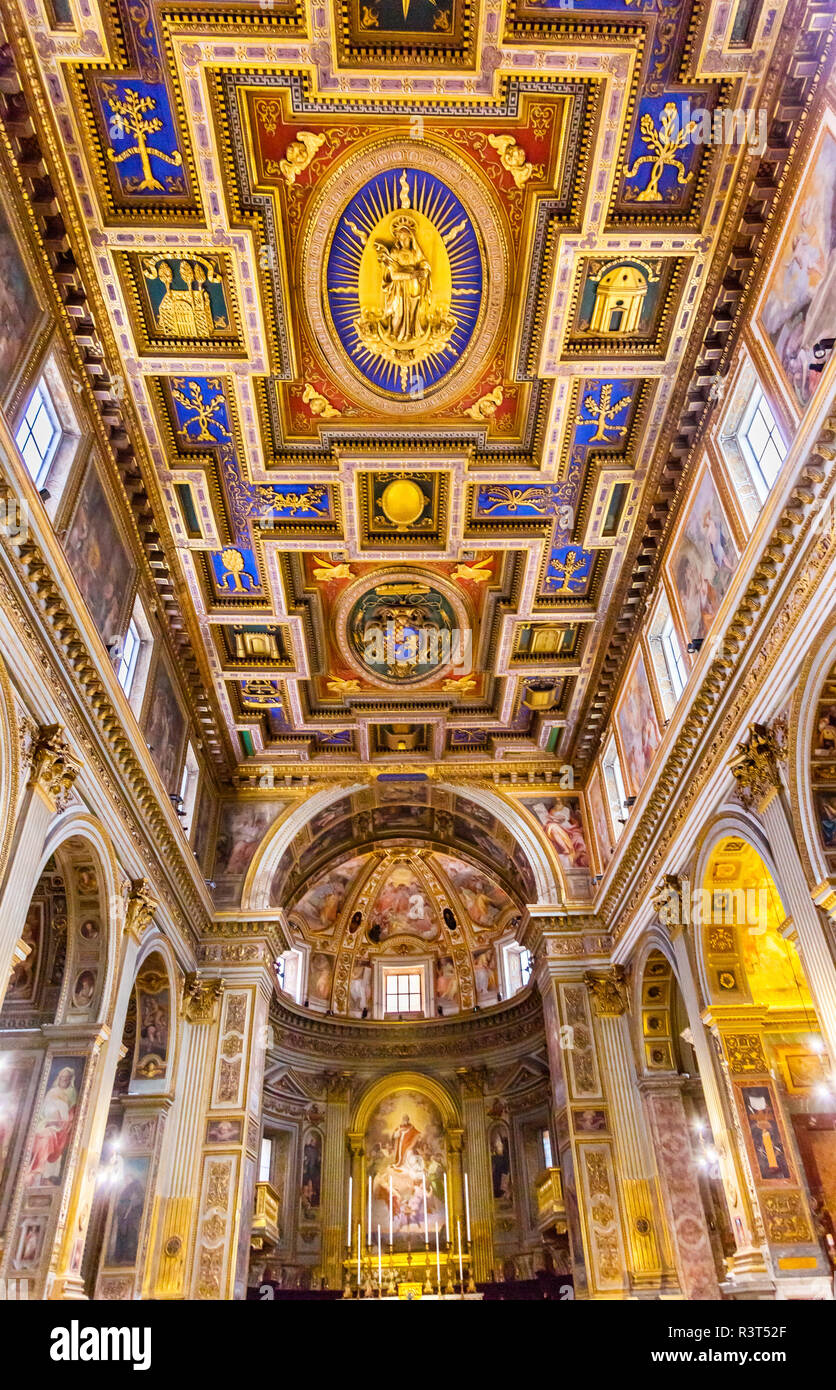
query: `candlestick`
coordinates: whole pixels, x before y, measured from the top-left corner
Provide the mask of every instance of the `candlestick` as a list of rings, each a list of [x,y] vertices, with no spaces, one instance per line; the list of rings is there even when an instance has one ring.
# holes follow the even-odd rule
[[[350,1255],[352,1244],[352,1186],[353,1180],[351,1175],[349,1176],[348,1197],[348,1249]]]
[[[382,1297],[382,1263],[381,1240],[381,1229],[379,1223],[377,1226],[378,1252],[378,1273],[380,1293]]]
[[[461,1232],[461,1223],[459,1218],[457,1218],[458,1250],[458,1259],[461,1291],[462,1297],[464,1294],[463,1274],[462,1255]]]
[[[357,1270],[358,1292],[358,1297],[360,1296],[361,1278],[361,1246],[362,1242],[361,1231],[361,1223],[358,1223],[357,1230]]]
[[[448,1193],[447,1176],[445,1171],[443,1176],[444,1182],[444,1196],[445,1218],[445,1230],[446,1238],[449,1244],[450,1234],[449,1212],[448,1201]]]
[[[471,1243],[471,1227],[470,1214],[469,1191],[468,1176],[465,1172],[464,1179],[465,1197],[466,1219],[466,1230],[468,1247]]]
[[[424,1216],[425,1238],[425,1245],[428,1249],[429,1244],[428,1225],[427,1197],[426,1180],[425,1174],[422,1170],[422,1182],[423,1200]]]
[[[392,1177],[390,1172],[389,1179],[389,1246],[392,1247],[393,1241],[393,1196]]]
[[[436,1221],[435,1230],[436,1256],[437,1272],[437,1281],[439,1296],[442,1296],[442,1292],[440,1266],[439,1237],[439,1225]]]

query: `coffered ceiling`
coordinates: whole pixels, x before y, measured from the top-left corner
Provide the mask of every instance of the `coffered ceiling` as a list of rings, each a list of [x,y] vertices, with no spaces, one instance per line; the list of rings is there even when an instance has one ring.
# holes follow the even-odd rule
[[[741,301],[818,58],[815,5],[797,6],[796,25],[782,24],[784,6],[656,0],[538,3],[484,0],[362,0],[298,5],[279,0],[232,4],[126,0],[76,11],[56,2],[54,13],[29,15],[33,87],[76,209],[75,228],[109,362],[98,383],[125,414],[154,516],[156,544],[204,687],[219,759],[230,763],[487,763],[515,757],[583,760],[594,745],[621,658],[738,318]],[[765,150],[704,142],[715,113],[762,106],[772,113]],[[796,103],[781,109],[782,83],[796,82]]]

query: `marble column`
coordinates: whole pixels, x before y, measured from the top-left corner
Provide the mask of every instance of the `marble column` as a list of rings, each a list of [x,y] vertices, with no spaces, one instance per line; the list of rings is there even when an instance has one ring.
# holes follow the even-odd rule
[[[747,1170],[739,1150],[724,1093],[717,1073],[712,1045],[707,1034],[700,1007],[682,912],[677,912],[675,921],[663,918],[674,952],[676,977],[688,1018],[690,1041],[696,1056],[706,1110],[735,1242],[735,1252],[727,1261],[729,1281],[724,1291],[733,1296],[758,1298],[767,1297],[774,1286],[769,1269],[759,1211],[750,1194]],[[682,894],[683,884],[669,875],[659,885],[653,901],[669,900],[671,892]]]
[[[205,1095],[211,1047],[216,1028],[218,1009],[224,983],[218,979],[199,980],[194,973],[187,976],[181,1008],[180,1038],[174,1085],[174,1106],[167,1126],[154,1200],[151,1256],[144,1280],[142,1297],[157,1300],[176,1300],[188,1297],[188,1253],[195,1212],[195,1194],[201,1162],[201,1151],[205,1135]]]
[[[739,745],[731,764],[741,802],[750,810],[756,810],[762,820],[779,875],[783,906],[792,919],[798,950],[828,1053],[836,1058],[836,968],[818,907],[813,899],[814,886],[808,883],[798,849],[787,799],[780,772],[781,749],[772,730],[765,726],[755,724],[750,726],[748,738]]]
[[[133,880],[125,908],[120,941],[117,972],[119,983],[113,1014],[102,1040],[101,1062],[96,1066],[97,1050],[95,1046],[91,1066],[89,1103],[81,1113],[87,1115],[82,1136],[83,1161],[77,1165],[68,1195],[67,1215],[60,1242],[56,1244],[50,1269],[49,1297],[61,1300],[85,1297],[82,1278],[82,1261],[89,1220],[92,1211],[102,1149],[129,1001],[133,990],[137,959],[145,933],[150,929],[158,905],[144,879]]]
[[[579,943],[561,932],[557,921],[541,927],[542,935],[535,957],[535,975],[542,999],[553,1096],[554,1122],[572,1260],[575,1298],[624,1298],[628,1291],[619,1194],[616,1181],[612,1122],[606,1103],[587,987],[583,981],[583,961],[574,955]]]
[[[323,1165],[321,1185],[321,1257],[322,1273],[328,1288],[335,1289],[343,1286],[343,1262],[347,1232],[347,1189],[349,1165],[347,1161],[345,1138],[348,1128],[351,1087],[351,1073],[343,1073],[329,1079],[325,1127]]]
[[[616,1170],[624,1217],[630,1287],[634,1295],[652,1295],[675,1285],[671,1250],[663,1216],[656,1169],[646,1135],[632,1060],[626,1011],[628,1000],[622,969],[616,966],[603,973],[587,972],[584,981],[590,993],[597,1032],[600,1038],[606,1092],[611,1106],[616,1158]]]
[[[464,1168],[468,1178],[472,1251],[472,1271],[475,1282],[486,1282],[494,1265],[492,1185],[484,1095],[484,1073],[462,1068],[457,1072],[460,1078],[464,1127]]]
[[[224,986],[211,1071],[208,1111],[204,1121],[227,1120],[236,1125],[237,1137],[221,1148],[205,1136],[199,1183],[197,1225],[189,1296],[202,1300],[244,1298],[246,1294],[261,1121],[264,1064],[268,1040],[267,1016],[274,983],[273,963],[280,949],[267,924],[255,924],[245,940],[213,940],[202,948],[202,959],[213,972],[224,971]]]
[[[17,944],[22,934],[31,899],[37,883],[47,829],[52,818],[63,806],[82,766],[67,746],[60,725],[40,727],[34,741],[30,774],[17,815],[9,856],[0,888],[0,1008],[5,996]]]
[[[644,1099],[652,1141],[660,1176],[665,1211],[681,1289],[687,1300],[718,1300],[720,1296],[712,1247],[707,1225],[692,1148],[689,1126],[682,1095],[683,1079],[678,1076],[640,1077],[637,1086]]]

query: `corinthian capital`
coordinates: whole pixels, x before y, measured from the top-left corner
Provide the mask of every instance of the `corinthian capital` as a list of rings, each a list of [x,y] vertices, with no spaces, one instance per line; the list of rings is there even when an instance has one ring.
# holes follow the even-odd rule
[[[593,1008],[597,1016],[620,1016],[626,1011],[628,1001],[625,969],[619,965],[614,965],[606,972],[601,974],[590,972],[585,972],[584,981],[590,994]]]
[[[146,879],[137,879],[131,881],[131,891],[128,899],[125,924],[125,929],[140,939],[151,924],[159,902],[153,897]]]
[[[730,767],[736,782],[739,799],[747,809],[764,810],[781,785],[778,763],[784,756],[784,750],[773,729],[761,724],[754,723],[749,726],[747,738],[739,743],[730,762]]]
[[[58,810],[69,796],[82,764],[71,752],[65,740],[62,727],[55,724],[39,727],[33,747],[29,785],[38,788],[54,801]]]
[[[188,972],[185,977],[183,993],[183,1014],[188,1021],[196,1023],[208,1023],[214,1020],[217,1003],[224,989],[224,981],[219,979],[200,980],[196,972]]]

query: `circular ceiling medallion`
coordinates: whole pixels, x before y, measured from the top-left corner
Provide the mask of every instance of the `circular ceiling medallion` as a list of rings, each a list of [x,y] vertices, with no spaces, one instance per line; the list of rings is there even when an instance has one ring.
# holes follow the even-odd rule
[[[336,617],[340,648],[355,670],[376,684],[392,689],[439,681],[469,659],[471,651],[471,626],[460,596],[438,576],[395,571],[362,580],[342,595]]]
[[[508,277],[507,237],[493,194],[459,155],[416,140],[388,139],[353,151],[334,172],[313,205],[303,234],[299,275],[313,338],[325,366],[333,371],[335,353],[347,369],[345,384],[357,401],[377,414],[391,409],[400,416],[426,413],[430,398],[435,411],[462,395],[484,363],[502,323]]]
[[[326,307],[340,342],[352,364],[371,384],[393,396],[413,396],[428,391],[457,366],[473,335],[482,307],[483,268],[481,248],[472,220],[457,196],[436,176],[426,171],[405,168],[388,170],[367,181],[348,202],[334,230],[326,266]]]

